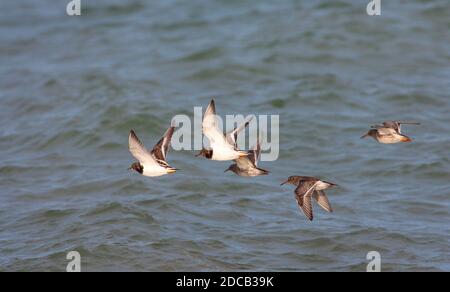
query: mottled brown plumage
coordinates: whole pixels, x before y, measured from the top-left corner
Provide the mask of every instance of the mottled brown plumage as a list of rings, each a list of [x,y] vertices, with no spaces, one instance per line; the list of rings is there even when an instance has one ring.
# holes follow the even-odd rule
[[[307,218],[311,221],[313,220],[312,198],[314,198],[321,207],[328,212],[334,212],[324,191],[324,190],[338,185],[333,183],[327,182],[314,177],[302,176],[291,176],[284,182],[281,185],[288,183],[297,186],[295,192],[295,196],[298,204]]]

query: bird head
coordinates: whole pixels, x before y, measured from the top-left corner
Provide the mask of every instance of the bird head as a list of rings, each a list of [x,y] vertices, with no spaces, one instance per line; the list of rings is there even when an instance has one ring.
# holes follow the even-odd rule
[[[128,169],[129,170],[134,170],[139,173],[141,174],[143,173],[143,169],[144,169],[142,165],[140,163],[136,162],[137,163],[133,163]]]
[[[207,158],[207,159],[211,159],[213,154],[213,150],[209,150],[204,148],[195,156],[197,157],[201,156]]]
[[[378,131],[377,129],[372,129],[368,131],[369,132],[360,138],[363,139],[367,137],[374,137],[374,139],[377,135]]]
[[[224,171],[225,172],[231,171],[235,173],[237,173],[237,165],[235,164],[231,165],[230,164],[229,168]]]
[[[298,185],[300,181],[302,178],[299,176],[290,176],[285,182],[281,183],[281,186],[286,184],[288,183],[294,185]]]

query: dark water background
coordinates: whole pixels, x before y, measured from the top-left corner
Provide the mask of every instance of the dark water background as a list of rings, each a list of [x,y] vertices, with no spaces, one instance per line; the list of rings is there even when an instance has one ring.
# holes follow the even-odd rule
[[[65,16],[66,1],[3,0],[0,15],[0,271],[65,271],[67,251],[80,251],[83,271],[222,271],[274,270],[281,271],[365,271],[367,253],[373,250],[381,252],[383,271],[450,271],[450,5],[447,0],[382,1],[382,17],[367,17],[365,10],[368,0],[278,1],[174,1],[82,1],[82,17]],[[280,114],[281,155],[279,161],[261,164],[272,171],[271,177],[248,179],[222,173],[229,163],[216,163],[193,158],[194,151],[170,152],[169,161],[182,170],[175,175],[151,180],[126,171],[132,159],[127,149],[127,132],[133,127],[149,146],[157,140],[174,114],[192,114],[194,106],[204,106],[216,95],[219,113]],[[328,194],[336,213],[328,214],[316,207],[316,220],[308,223],[296,207],[291,187],[279,188],[279,183],[291,174],[317,175],[342,185]],[[416,141],[411,144],[386,146],[359,139],[369,125],[387,119],[404,119],[422,122],[423,126],[404,128]]]

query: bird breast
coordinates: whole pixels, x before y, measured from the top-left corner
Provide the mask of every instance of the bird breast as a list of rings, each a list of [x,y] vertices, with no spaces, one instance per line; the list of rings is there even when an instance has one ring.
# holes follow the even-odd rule
[[[218,144],[212,144],[213,152],[212,160],[223,161],[234,160],[240,157],[239,156],[238,154],[231,145],[225,145],[217,143]]]

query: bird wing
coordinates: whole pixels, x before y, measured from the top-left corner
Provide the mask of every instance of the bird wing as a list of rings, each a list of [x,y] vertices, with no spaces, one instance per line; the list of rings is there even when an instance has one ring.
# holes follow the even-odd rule
[[[397,121],[395,122],[401,125],[420,125],[422,124],[418,122],[404,121]]]
[[[251,160],[250,157],[242,157],[240,158],[235,160],[235,161],[237,165],[240,169],[250,169],[255,168],[255,166]]]
[[[295,191],[297,203],[307,218],[312,221],[313,219],[313,211],[312,207],[311,194],[313,193],[318,182],[306,181],[305,181],[301,183],[300,184]]]
[[[333,210],[326,195],[324,191],[315,191],[313,195],[313,196],[317,202],[322,208],[328,212],[333,212]]]
[[[157,164],[151,153],[147,150],[143,144],[139,139],[136,134],[133,130],[130,131],[129,140],[129,150],[130,152],[140,163],[145,164]]]
[[[174,127],[170,127],[166,132],[162,138],[160,140],[154,147],[151,153],[153,157],[157,160],[166,161],[167,154],[175,128]]]
[[[228,132],[225,136],[228,143],[232,145],[236,148],[237,148],[237,139],[238,135],[241,131],[247,127],[253,118],[252,116],[251,118],[241,125],[233,130]]]
[[[248,151],[248,156],[246,157],[242,157],[234,161],[237,163],[237,164],[239,168],[244,169],[258,168],[258,163],[260,156],[260,145],[258,140],[256,147],[252,150]]]
[[[302,210],[306,217],[311,221],[313,220],[313,212],[311,198],[310,196],[296,196],[297,202],[299,206]]]
[[[203,118],[202,127],[204,135],[208,138],[211,144],[225,144],[226,142],[225,136],[223,134],[219,128],[216,114],[215,103],[213,99],[208,106],[206,110]]]
[[[259,141],[257,141],[257,143],[256,147],[252,150],[249,151],[249,155],[248,156],[251,161],[254,165],[256,168],[260,159],[261,152],[260,145]]]
[[[401,124],[396,121],[386,121],[388,122],[384,122],[383,125],[385,128],[389,128],[394,130],[398,133],[400,134],[401,132]]]
[[[400,135],[402,133],[401,131],[402,125],[419,125],[421,124],[417,122],[401,121],[393,121],[395,122],[390,122],[391,124],[395,124],[397,127],[397,131]]]
[[[402,132],[402,125],[419,125],[421,124],[416,122],[400,121],[387,121],[382,124],[383,125],[376,125],[371,127],[375,129],[385,128],[394,130],[396,133],[401,134]]]

